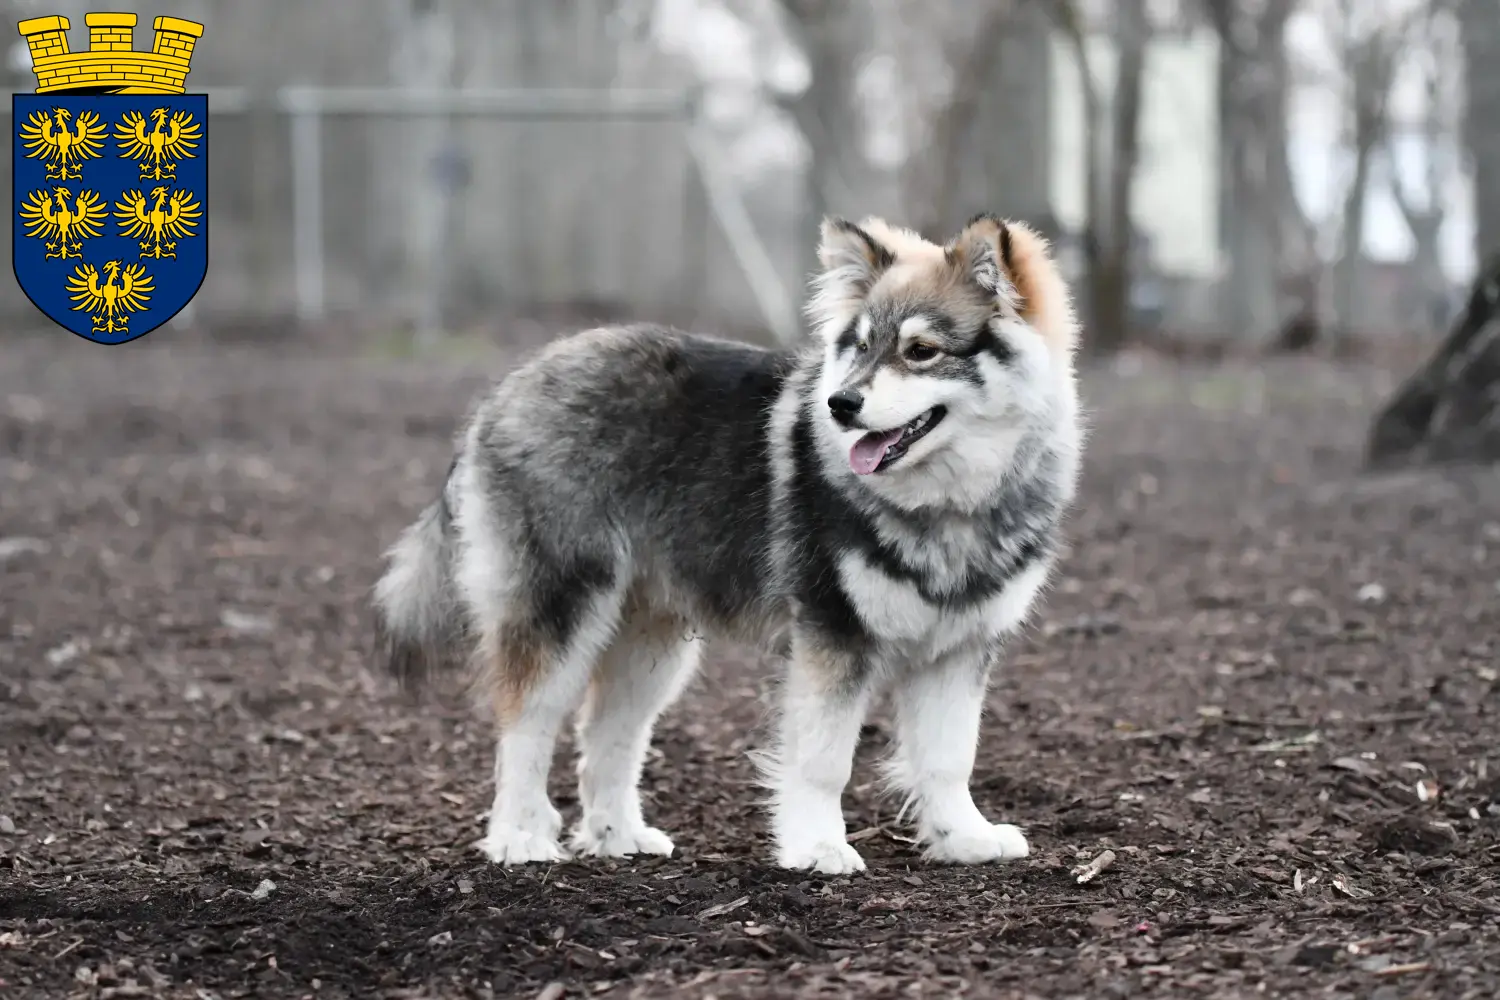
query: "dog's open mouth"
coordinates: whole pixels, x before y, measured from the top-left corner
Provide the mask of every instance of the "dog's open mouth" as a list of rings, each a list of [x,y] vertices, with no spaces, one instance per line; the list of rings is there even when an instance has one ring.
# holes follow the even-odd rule
[[[892,430],[866,433],[852,446],[849,457],[851,467],[858,475],[868,475],[888,468],[902,457],[914,443],[922,438],[941,422],[947,412],[944,406],[936,406],[906,424]]]

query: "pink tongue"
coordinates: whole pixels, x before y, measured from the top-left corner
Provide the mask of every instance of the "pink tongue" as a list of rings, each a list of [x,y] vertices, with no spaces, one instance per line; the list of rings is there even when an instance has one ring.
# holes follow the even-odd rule
[[[868,475],[875,471],[890,447],[900,439],[903,430],[897,429],[883,433],[869,433],[860,438],[851,448],[849,459],[852,468],[858,475]]]

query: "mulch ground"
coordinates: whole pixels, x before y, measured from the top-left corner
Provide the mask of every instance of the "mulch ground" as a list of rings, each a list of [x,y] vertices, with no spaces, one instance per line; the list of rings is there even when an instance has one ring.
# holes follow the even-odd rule
[[[1071,553],[1046,606],[995,686],[973,786],[982,809],[1028,828],[1034,856],[1007,866],[948,868],[923,864],[873,779],[889,732],[882,713],[868,726],[846,811],[870,871],[833,880],[775,870],[746,752],[762,737],[773,668],[745,650],[717,649],[698,684],[663,723],[646,779],[648,815],[677,839],[674,859],[498,870],[473,850],[489,800],[490,733],[452,690],[412,704],[371,674],[367,600],[382,549],[436,490],[466,401],[507,359],[402,361],[291,345],[214,346],[169,329],[129,348],[98,349],[61,334],[9,341],[0,352],[0,996],[9,997],[1064,997],[1188,996],[1493,997],[1500,991],[1500,475],[1460,469],[1368,477],[1358,471],[1366,424],[1394,379],[1376,368],[1302,361],[1180,370],[1149,359],[1085,376],[1093,429]],[[559,808],[575,815],[567,746],[553,778]],[[1114,863],[1084,884],[1071,871],[1108,850]]]

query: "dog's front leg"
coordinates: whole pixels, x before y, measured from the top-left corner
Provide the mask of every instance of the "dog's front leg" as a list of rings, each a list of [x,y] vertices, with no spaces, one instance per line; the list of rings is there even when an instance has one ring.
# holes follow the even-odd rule
[[[898,746],[890,767],[890,776],[917,811],[918,835],[930,860],[971,864],[1027,857],[1030,848],[1022,832],[1014,825],[989,823],[974,803],[969,786],[974,763],[992,653],[984,648],[949,655],[933,665],[915,666],[897,682],[894,693]]]
[[[796,635],[783,692],[778,754],[767,766],[774,793],[772,822],[779,866],[791,869],[808,869],[825,874],[842,874],[864,870],[864,860],[847,841],[841,802],[842,793],[850,778],[854,753],[869,699],[868,671],[860,658],[842,651],[829,651],[828,644],[805,634]]]

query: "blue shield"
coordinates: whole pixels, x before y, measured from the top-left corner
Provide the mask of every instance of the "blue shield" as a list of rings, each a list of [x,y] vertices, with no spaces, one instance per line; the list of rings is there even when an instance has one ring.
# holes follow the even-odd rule
[[[19,285],[33,303],[52,320],[81,337],[104,345],[136,340],[169,321],[193,299],[206,276],[208,235],[207,196],[208,107],[206,94],[14,94],[13,99],[13,266]]]

